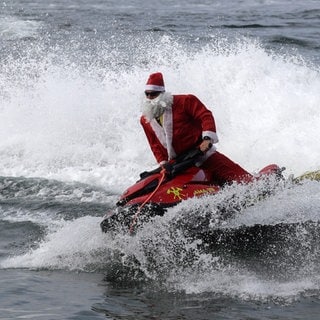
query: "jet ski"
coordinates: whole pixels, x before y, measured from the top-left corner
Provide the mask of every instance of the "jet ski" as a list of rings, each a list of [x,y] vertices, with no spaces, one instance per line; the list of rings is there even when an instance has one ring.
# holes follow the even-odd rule
[[[217,194],[223,187],[210,180],[209,172],[200,168],[196,164],[198,159],[203,154],[199,148],[194,148],[170,162],[164,167],[159,167],[151,171],[142,172],[138,181],[127,189],[120,197],[116,204],[116,208],[109,211],[104,217],[100,225],[103,232],[115,231],[121,229],[127,229],[131,234],[140,225],[148,221],[155,216],[160,216],[164,215],[168,208],[172,207],[183,201],[191,198]],[[284,169],[275,164],[270,164],[259,171],[258,177],[275,175],[282,180],[282,172]]]

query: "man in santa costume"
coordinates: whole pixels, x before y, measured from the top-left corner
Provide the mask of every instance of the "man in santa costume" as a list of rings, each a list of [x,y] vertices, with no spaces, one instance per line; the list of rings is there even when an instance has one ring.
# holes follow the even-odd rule
[[[252,175],[224,155],[218,152],[213,144],[218,142],[215,123],[212,113],[196,96],[190,94],[184,95],[173,95],[165,91],[164,81],[161,72],[150,74],[145,87],[145,98],[142,105],[142,115],[140,120],[153,153],[158,163],[163,166],[169,161],[197,146],[205,154],[199,158],[198,165],[202,168],[208,170],[212,175],[212,182],[222,185],[234,182],[248,182],[253,180]]]

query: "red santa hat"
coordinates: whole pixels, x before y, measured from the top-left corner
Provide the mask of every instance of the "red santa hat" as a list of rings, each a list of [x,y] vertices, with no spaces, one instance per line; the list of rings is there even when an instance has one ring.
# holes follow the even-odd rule
[[[163,78],[162,73],[158,72],[150,75],[147,81],[146,85],[145,90],[155,91],[159,91],[161,92],[165,91],[164,81]]]

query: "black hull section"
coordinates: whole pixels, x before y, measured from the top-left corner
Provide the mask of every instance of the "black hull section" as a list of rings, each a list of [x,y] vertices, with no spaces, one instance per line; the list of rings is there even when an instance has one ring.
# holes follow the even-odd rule
[[[283,223],[272,225],[265,225],[241,226],[238,228],[222,228],[213,230],[201,231],[199,233],[195,232],[194,237],[201,239],[207,244],[207,248],[211,251],[220,252],[218,251],[229,252],[235,254],[242,254],[245,252],[250,255],[256,256],[260,255],[264,252],[275,253],[269,248],[277,248],[278,251],[288,252],[288,250],[297,251],[308,248],[314,248],[315,245],[320,243],[320,222],[309,221],[301,223]]]
[[[129,230],[132,223],[134,219],[135,214],[139,211],[139,205],[134,205],[129,207],[118,207],[107,214],[106,215],[103,220],[100,224],[101,230],[106,233],[111,231],[114,232],[114,231]],[[151,203],[153,204],[146,204],[140,211],[135,228],[139,228],[142,224],[147,222],[151,219],[156,216],[163,216],[167,210],[168,206],[164,206],[157,204]]]
[[[202,242],[198,249],[203,252],[222,257],[226,263],[236,261],[239,265],[243,264],[247,268],[254,271],[258,274],[268,274],[269,277],[286,280],[292,274],[307,275],[315,270],[319,270],[320,252],[320,222],[308,221],[297,223],[282,223],[274,225],[264,225],[242,226],[237,228],[209,230],[193,234],[194,239],[201,239]]]

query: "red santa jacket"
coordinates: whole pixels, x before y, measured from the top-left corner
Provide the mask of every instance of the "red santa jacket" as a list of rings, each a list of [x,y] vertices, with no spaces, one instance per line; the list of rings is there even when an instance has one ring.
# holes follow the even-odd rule
[[[149,123],[143,115],[140,120],[153,153],[158,163],[170,160],[197,145],[203,136],[209,136],[213,143],[218,143],[218,138],[216,132],[215,122],[212,114],[196,96],[192,95],[173,95],[173,105],[167,108],[163,115],[163,122],[162,126],[153,118]],[[206,159],[216,150],[213,146],[206,154]]]

